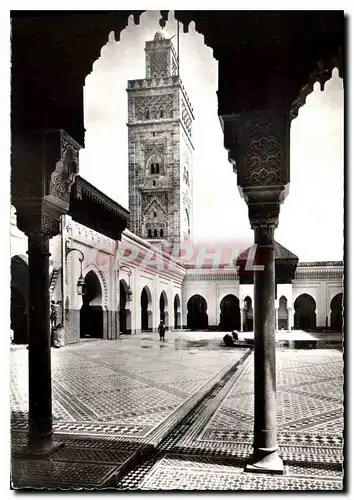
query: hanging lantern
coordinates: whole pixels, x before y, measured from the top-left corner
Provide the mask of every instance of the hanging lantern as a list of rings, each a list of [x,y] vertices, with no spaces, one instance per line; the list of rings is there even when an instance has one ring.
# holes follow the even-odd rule
[[[83,296],[86,294],[86,284],[85,280],[81,275],[78,280],[77,285],[77,294]]]
[[[132,291],[130,287],[128,287],[126,293],[126,300],[130,302],[132,299],[133,292]]]

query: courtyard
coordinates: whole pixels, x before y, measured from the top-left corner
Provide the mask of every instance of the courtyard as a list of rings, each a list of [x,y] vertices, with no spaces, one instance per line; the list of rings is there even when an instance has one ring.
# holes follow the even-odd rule
[[[11,351],[11,385],[12,483],[15,488],[111,488],[139,490],[294,490],[342,490],[343,376],[343,361],[341,348],[291,349],[277,347],[277,420],[279,453],[284,462],[284,476],[244,473],[245,462],[252,452],[253,428],[253,348],[226,348],[222,342],[222,332],[167,332],[166,342],[159,342],[157,333],[148,332],[130,336],[122,335],[116,341],[90,340],[52,350],[53,426],[56,441],[65,444],[51,455],[41,459],[22,453],[26,443],[28,400],[28,352],[24,346],[12,346]]]

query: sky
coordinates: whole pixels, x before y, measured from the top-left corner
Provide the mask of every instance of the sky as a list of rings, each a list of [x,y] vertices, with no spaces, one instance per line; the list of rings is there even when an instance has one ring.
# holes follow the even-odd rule
[[[343,234],[344,118],[343,93],[342,81],[335,70],[323,92],[316,85],[291,126],[290,174],[291,178],[289,195],[281,207],[279,225],[275,234],[276,240],[297,255],[301,261],[343,260]],[[204,44],[204,37],[196,31],[192,22],[186,35],[180,26],[180,74],[194,109],[193,138],[195,148],[193,172],[193,221],[192,234],[194,242],[234,242],[242,250],[253,241],[253,232],[250,228],[247,206],[237,190],[237,179],[223,145],[223,136],[217,113],[217,62],[213,57],[211,49]],[[121,32],[120,41],[115,41],[113,34],[109,35],[107,43],[101,50],[101,57],[94,63],[92,73],[86,77],[84,92],[85,146],[80,155],[80,174],[117,202],[128,208],[128,175],[127,80],[145,78],[145,42],[152,39],[159,28],[159,12],[150,11],[142,14],[139,26],[135,26],[131,18],[126,29]],[[176,32],[176,21],[170,11],[169,21],[164,29],[172,37]]]

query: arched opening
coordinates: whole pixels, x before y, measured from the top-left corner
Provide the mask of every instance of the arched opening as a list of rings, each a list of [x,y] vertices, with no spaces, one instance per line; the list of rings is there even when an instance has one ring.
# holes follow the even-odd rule
[[[174,328],[176,329],[181,327],[181,303],[178,294],[176,294],[174,300]]]
[[[342,332],[343,320],[343,293],[339,293],[333,297],[330,304],[331,313],[330,314],[330,326],[331,330],[338,332]]]
[[[295,313],[294,314],[294,328],[297,329],[308,331],[316,329],[316,303],[312,296],[308,294],[304,293],[299,296],[295,301],[294,306]]]
[[[10,314],[10,327],[13,331],[13,343],[18,344],[28,344],[28,319],[29,279],[28,266],[24,259],[26,259],[19,256],[14,256],[11,260],[11,291]]]
[[[244,300],[244,331],[253,331],[253,313],[252,300],[248,295]]]
[[[156,163],[155,173],[158,174],[160,173],[160,167],[159,163]]]
[[[148,109],[146,109],[145,112],[145,119],[148,120],[149,120],[150,114]]]
[[[150,171],[153,176],[156,172],[155,169],[155,164],[153,163],[151,163]]]
[[[160,238],[163,238],[163,230],[161,227],[160,232]]]
[[[141,331],[151,331],[152,329],[152,301],[151,293],[148,287],[144,286],[141,293]]]
[[[160,109],[160,114],[159,112],[160,118],[162,118],[164,117],[164,113],[162,109]]]
[[[207,329],[208,327],[207,302],[203,296],[196,294],[189,299],[187,305],[187,328],[194,330],[198,330]]]
[[[281,296],[279,300],[278,321],[277,329],[282,330],[282,329],[287,330],[288,328],[288,317],[287,300],[285,296]]]
[[[219,327],[221,331],[232,330],[240,330],[240,312],[239,299],[235,295],[229,294],[222,299],[220,305],[220,323]]]
[[[160,321],[163,321],[164,324],[166,328],[166,330],[169,326],[168,303],[168,301],[167,296],[165,292],[166,291],[162,291],[160,295],[159,307],[160,311]]]
[[[148,229],[148,238],[152,238],[152,233],[151,229]]]
[[[154,238],[158,238],[156,237],[158,236],[157,229],[154,229]]]
[[[131,334],[131,311],[127,307],[127,294],[128,286],[124,279],[121,279],[119,284],[120,288],[119,313],[119,333]]]
[[[102,291],[100,282],[97,274],[93,271],[89,271],[85,277],[86,289],[86,293],[83,297],[83,301],[80,313],[80,338],[103,338],[103,320],[102,297]]]

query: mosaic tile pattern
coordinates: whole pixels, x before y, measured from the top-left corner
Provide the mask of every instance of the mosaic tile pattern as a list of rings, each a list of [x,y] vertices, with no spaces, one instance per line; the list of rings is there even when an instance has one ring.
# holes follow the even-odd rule
[[[193,364],[189,363],[189,353],[175,349],[174,342],[166,342],[162,350],[154,338],[141,338],[137,335],[127,339],[108,342],[100,341],[65,347],[59,350],[52,350],[53,424],[56,439],[65,443],[65,447],[56,451],[49,460],[24,460],[18,454],[13,457],[12,481],[15,487],[76,488],[91,488],[109,484],[110,478],[115,477],[121,465],[146,447],[146,437],[182,405],[187,398],[203,388],[214,376],[236,363],[245,351],[230,352],[204,348],[197,358],[193,355]],[[26,441],[28,397],[27,350],[23,348],[11,351],[11,402],[12,452],[17,453],[24,449]],[[151,348],[141,354],[141,344],[150,342]]]
[[[155,454],[136,466],[122,477],[118,475],[119,467],[139,450],[154,426],[168,417],[171,411],[207,381],[211,375],[240,358],[245,353],[238,350],[222,350],[214,348],[188,351],[176,350],[171,333],[168,344],[162,349],[149,336],[134,337],[110,343],[99,341],[64,348],[53,353],[53,385],[55,429],[66,446],[55,453],[50,461],[36,460],[13,460],[13,478],[20,487],[40,481],[42,487],[79,488],[113,486],[120,490],[284,490],[319,491],[342,490],[343,374],[342,354],[335,350],[300,351],[279,349],[277,355],[277,408],[279,452],[284,461],[284,476],[244,473],[244,466],[252,452],[253,432],[253,356],[227,373],[214,387],[168,435],[158,447]],[[18,372],[26,367],[26,362],[18,349],[12,369],[13,429],[26,429],[26,385]],[[22,447],[25,441],[25,431],[14,430],[12,440],[13,452]]]
[[[283,424],[278,433],[279,452],[284,462],[284,476],[243,473],[247,460],[252,453],[253,431],[253,392],[247,379],[252,376],[253,364],[250,360],[226,397],[205,426],[199,424],[210,411],[215,395],[198,405],[193,415],[189,415],[160,450],[161,457],[144,470],[144,480],[139,475],[139,467],[123,479],[118,486],[125,490],[130,481],[130,488],[142,490],[274,490],[342,490],[343,460],[342,446],[343,412],[341,391],[343,368],[341,356],[337,351],[317,351],[315,356],[305,351],[279,351],[277,379],[284,381],[278,392],[278,422]],[[309,369],[304,377],[299,376],[298,369],[305,366]],[[328,376],[328,365],[334,371]],[[286,376],[282,377],[281,370],[286,370]],[[309,377],[314,383],[309,385]],[[326,393],[326,385],[330,388]]]
[[[244,461],[222,461],[214,458],[211,460],[201,456],[185,457],[178,455],[167,455],[155,465],[139,485],[139,490],[212,490],[216,491],[227,490],[302,490],[306,491],[325,490],[342,490],[341,477],[337,478],[322,476],[312,477],[302,472],[295,477],[295,469],[290,467],[286,471],[286,477],[273,476],[262,474],[251,474],[243,473]]]
[[[163,349],[155,336],[138,335],[110,342],[102,341],[85,342],[57,350],[52,350],[53,412],[55,432],[78,432],[78,427],[81,432],[109,434],[113,433],[119,437],[131,436],[141,438],[209,380],[214,375],[224,367],[237,361],[245,351],[241,350],[230,351],[211,348],[200,351],[196,357],[181,349],[175,349],[175,334],[170,332]],[[27,394],[27,351],[23,349],[14,349],[11,353],[11,391],[12,427],[16,429],[26,429],[28,401]],[[141,345],[148,345],[152,346],[148,353],[141,350]],[[189,363],[191,357],[193,362]]]

